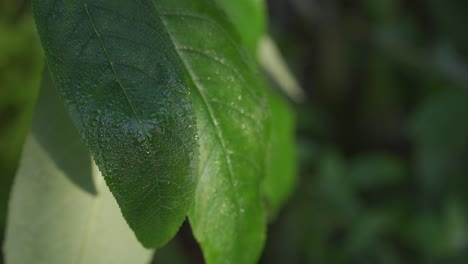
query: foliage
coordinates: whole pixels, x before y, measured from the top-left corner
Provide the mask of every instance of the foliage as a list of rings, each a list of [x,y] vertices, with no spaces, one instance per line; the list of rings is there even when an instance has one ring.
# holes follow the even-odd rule
[[[59,94],[53,91],[51,82],[45,76],[32,123],[32,114],[41,75],[43,60],[27,1],[1,1],[0,6],[0,186],[0,228],[5,228],[6,206],[9,201],[7,235],[3,245],[9,263],[59,263],[80,261],[87,263],[148,263],[154,250],[143,249],[142,244],[157,248],[151,263],[431,263],[465,263],[468,256],[467,158],[468,136],[468,50],[466,1],[408,0],[323,1],[311,0],[219,0],[57,1],[54,13],[41,14],[51,1],[36,1],[36,19],[50,69]],[[145,187],[168,183],[161,189],[171,194],[162,201],[145,195]],[[27,139],[11,193],[10,188],[30,123],[33,127]],[[88,147],[102,173],[102,178],[88,152]],[[304,91],[289,73],[289,65]],[[80,142],[80,134],[89,147]],[[117,134],[126,140],[114,140]],[[60,93],[64,104],[57,102]]]
[[[195,116],[189,97],[189,90],[184,80],[184,72],[163,25],[150,1],[108,1],[96,2],[76,1],[69,3],[62,1],[35,1],[34,5],[36,22],[46,55],[50,71],[68,111],[118,202],[124,216],[139,239],[147,247],[159,247],[172,237],[184,219],[191,202],[196,183],[193,173],[197,157]]]
[[[27,141],[10,200],[5,252],[8,263],[20,263],[32,260],[47,263],[69,261],[104,263],[114,259],[123,262],[142,262],[149,254],[133,243],[117,221],[114,226],[105,225],[115,214],[114,206],[91,168],[89,156],[77,138],[83,139],[117,202],[125,219],[143,246],[151,248],[164,246],[175,234],[187,214],[196,239],[200,244],[207,263],[253,263],[258,260],[265,239],[266,217],[263,201],[264,191],[277,211],[292,188],[277,183],[293,176],[294,154],[285,159],[289,175],[269,177],[265,166],[272,166],[267,153],[271,148],[281,152],[283,145],[291,155],[293,151],[291,112],[283,115],[279,96],[275,94],[274,114],[281,117],[279,133],[270,138],[270,113],[266,86],[253,59],[253,50],[246,51],[243,43],[258,41],[261,32],[246,39],[242,31],[238,31],[215,3],[206,0],[186,1],[141,0],[132,2],[124,1],[34,1],[34,13],[37,27],[47,59],[48,71],[79,134],[73,128],[53,92],[51,82],[45,78],[31,133]],[[119,245],[132,251],[113,256],[102,246],[115,236],[125,240]],[[30,214],[51,224],[26,224]],[[231,17],[238,19],[238,12],[249,8],[249,2],[240,3]],[[66,193],[74,198],[54,204]],[[275,195],[270,186],[274,186],[281,194]],[[59,238],[64,239],[59,247],[55,244]],[[265,18],[259,14],[260,25]],[[110,234],[109,229],[120,230]],[[262,187],[264,177],[266,189]]]

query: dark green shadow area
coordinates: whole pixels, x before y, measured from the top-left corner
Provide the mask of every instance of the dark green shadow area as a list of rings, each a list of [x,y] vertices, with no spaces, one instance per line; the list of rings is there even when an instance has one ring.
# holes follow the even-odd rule
[[[92,166],[89,152],[83,141],[76,141],[70,142],[69,138],[80,138],[79,134],[71,120],[55,88],[48,71],[45,71],[34,117],[32,131],[39,143],[49,154],[56,164],[72,182],[88,193],[97,194],[92,177]]]

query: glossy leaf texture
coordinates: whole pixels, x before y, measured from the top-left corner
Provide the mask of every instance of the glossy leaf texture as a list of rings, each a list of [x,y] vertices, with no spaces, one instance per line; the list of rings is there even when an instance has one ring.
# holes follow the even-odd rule
[[[196,183],[195,173],[197,164],[196,123],[182,65],[167,32],[150,0],[78,0],[74,1],[56,0],[34,0],[36,22],[52,76],[69,113],[91,152],[109,187],[117,201],[125,218],[144,247],[160,247],[174,236],[185,217],[192,201]]]
[[[234,28],[220,9],[210,0],[153,0],[156,6],[183,62],[193,84],[192,99],[196,114],[199,134],[200,150],[199,181],[193,206],[189,214],[189,218],[195,237],[200,243],[207,263],[256,263],[264,244],[266,224],[264,208],[261,200],[260,187],[264,172],[264,158],[268,133],[267,127],[269,111],[264,92],[263,82],[254,62],[244,48]]]
[[[297,164],[295,144],[295,121],[294,114],[288,102],[278,93],[268,88],[267,93],[268,102],[271,108],[270,135],[266,157],[267,168],[262,187],[271,216],[275,215],[287,199],[294,188],[297,176]],[[265,37],[266,33],[266,27],[262,24],[266,24],[266,18],[265,9],[260,8],[264,1],[254,0],[231,1],[221,0],[217,0],[218,3],[226,12],[238,31],[245,45],[249,45],[249,41],[254,42],[259,48],[258,56],[259,62],[272,79],[289,95],[293,94],[292,98],[304,98],[301,90],[294,79],[284,65],[273,41],[269,37]],[[244,12],[249,15],[254,24],[251,25],[245,24],[250,19],[245,19]]]
[[[148,263],[152,256],[152,251],[143,248],[137,240],[122,216],[115,200],[105,184],[99,172],[92,162],[88,151],[67,115],[58,95],[49,82],[44,82],[48,85],[43,86],[34,120],[33,129],[25,144],[19,170],[16,176],[9,205],[6,241],[4,248],[7,263],[12,264],[34,263],[38,264],[87,263]],[[61,142],[68,141],[61,148],[57,148],[57,140]],[[77,182],[72,179],[79,176],[83,181]],[[76,164],[72,172],[70,164]],[[93,194],[88,190],[94,190]]]

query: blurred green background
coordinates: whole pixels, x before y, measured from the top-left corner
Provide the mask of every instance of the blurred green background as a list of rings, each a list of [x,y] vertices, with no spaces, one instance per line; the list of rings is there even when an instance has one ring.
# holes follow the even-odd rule
[[[300,161],[299,178],[296,189],[286,206],[271,224],[261,263],[466,263],[468,258],[468,36],[468,1],[464,0],[319,0],[269,0],[270,33],[307,95],[304,101],[294,104],[297,117],[297,143]],[[43,66],[42,57],[32,19],[29,1],[0,0],[0,236],[3,231],[7,195],[20,153],[23,139],[28,130]],[[201,254],[188,229],[185,225],[175,240],[156,254],[154,263],[201,263]]]
[[[296,106],[298,118],[297,138],[300,161],[300,179],[295,193],[277,220],[272,224],[262,263],[467,263],[468,257],[468,36],[468,0],[355,0],[269,0],[270,31],[307,94],[307,101]]]

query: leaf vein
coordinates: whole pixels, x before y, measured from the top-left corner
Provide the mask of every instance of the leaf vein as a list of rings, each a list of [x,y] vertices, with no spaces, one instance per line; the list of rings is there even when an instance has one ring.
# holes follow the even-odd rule
[[[190,52],[198,54],[204,56],[217,63],[223,66],[230,71],[235,74],[235,76],[246,86],[241,86],[241,88],[254,98],[258,98],[258,95],[251,93],[253,92],[245,87],[248,87],[248,83],[239,71],[225,62],[221,59],[214,55],[202,50],[191,47],[179,46],[176,49],[183,52]]]
[[[105,47],[100,34],[97,29],[94,21],[89,10],[88,5],[86,0],[82,0],[83,6],[85,10],[88,17],[89,22],[90,22],[102,48],[114,76],[125,97],[127,102],[136,118],[143,133],[146,142],[145,147],[149,151],[150,146],[148,137],[146,129],[145,129],[141,119],[136,111],[136,110],[131,101],[118,77],[112,61]],[[158,178],[156,179],[157,189],[157,194],[160,198],[159,183]],[[157,171],[156,168],[157,167],[154,160],[150,158],[154,171]]]

